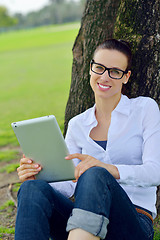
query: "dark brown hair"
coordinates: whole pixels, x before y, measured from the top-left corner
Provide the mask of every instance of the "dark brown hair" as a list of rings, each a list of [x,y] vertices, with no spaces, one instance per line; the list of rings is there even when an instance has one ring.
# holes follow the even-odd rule
[[[126,56],[128,60],[128,64],[126,70],[130,70],[131,69],[132,55],[130,44],[126,41],[122,40],[111,39],[107,39],[107,40],[99,45],[96,49],[94,53],[94,56],[96,52],[101,49],[105,49],[116,50],[122,53]]]

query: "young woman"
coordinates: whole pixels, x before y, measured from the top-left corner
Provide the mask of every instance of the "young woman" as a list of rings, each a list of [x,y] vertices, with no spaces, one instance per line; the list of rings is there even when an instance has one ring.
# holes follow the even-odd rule
[[[66,137],[66,142],[71,154],[65,160],[73,160],[75,164],[75,170],[76,184],[71,181],[49,184],[43,181],[34,180],[37,173],[41,170],[41,166],[33,163],[31,159],[22,158],[18,170],[18,174],[21,181],[24,182],[21,186],[18,196],[18,206],[15,237],[16,240],[25,239],[25,240],[36,239],[46,240],[52,237],[56,240],[92,240],[96,239],[117,240],[149,240],[153,239],[153,219],[156,215],[156,186],[160,184],[160,152],[159,148],[160,136],[160,114],[158,106],[153,99],[146,97],[139,97],[131,99],[121,94],[123,85],[127,83],[131,74],[131,50],[126,42],[121,40],[109,39],[99,46],[94,53],[90,66],[90,84],[93,90],[95,97],[95,105],[83,113],[70,120]],[[75,198],[74,203],[69,199],[73,194]]]

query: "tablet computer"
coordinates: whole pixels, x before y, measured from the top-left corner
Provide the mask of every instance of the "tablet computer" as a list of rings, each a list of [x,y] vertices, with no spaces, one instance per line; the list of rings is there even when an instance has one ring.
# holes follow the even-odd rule
[[[58,124],[54,115],[47,116],[26,120],[12,123],[11,125],[17,138],[21,148],[26,157],[41,165],[43,169],[36,175],[36,179],[42,179],[48,182],[55,182],[60,181],[71,180],[75,179],[74,174],[74,166],[73,162],[65,159],[65,158],[69,153],[64,139]]]

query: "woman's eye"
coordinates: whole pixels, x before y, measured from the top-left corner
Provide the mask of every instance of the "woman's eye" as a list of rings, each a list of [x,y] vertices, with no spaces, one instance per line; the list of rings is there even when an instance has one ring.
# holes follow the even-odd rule
[[[110,72],[112,74],[119,75],[120,73],[120,71],[115,69],[111,69]]]
[[[97,69],[104,69],[100,66],[96,66]]]
[[[96,70],[101,71],[103,71],[105,69],[101,66],[96,66]]]

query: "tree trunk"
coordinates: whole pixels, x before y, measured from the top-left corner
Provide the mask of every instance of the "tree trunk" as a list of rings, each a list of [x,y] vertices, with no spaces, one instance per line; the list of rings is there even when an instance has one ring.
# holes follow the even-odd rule
[[[94,102],[94,98],[89,82],[89,64],[92,58],[92,54],[97,45],[104,41],[105,39],[113,37],[114,24],[116,19],[116,14],[120,4],[120,0],[88,0],[85,8],[81,23],[81,27],[78,34],[73,47],[73,57],[72,76],[72,80],[71,84],[69,97],[66,108],[65,116],[65,120],[64,135],[65,135],[69,119],[70,120],[74,116],[92,106]]]
[[[114,37],[120,39],[125,39],[130,41],[132,45],[133,55],[132,74],[124,93],[130,97],[145,96],[149,96],[155,99],[160,107],[160,28],[160,0],[107,0],[88,0],[86,6],[82,20],[80,29],[73,48],[73,60],[72,79],[69,97],[66,108],[65,117],[65,126],[64,135],[65,135],[69,119],[93,105],[94,101],[94,97],[89,84],[89,63],[92,58],[93,52],[98,44],[102,42],[107,38]],[[158,197],[157,207],[160,213],[160,190],[158,194]]]
[[[133,60],[132,74],[128,84],[127,85],[126,93],[129,97],[144,96],[149,96],[155,99],[160,106],[160,103],[160,45],[160,0],[152,0],[148,1],[144,0],[122,0],[119,10],[118,16],[116,22],[114,33],[114,38],[123,38],[128,40],[131,42],[134,55]]]

